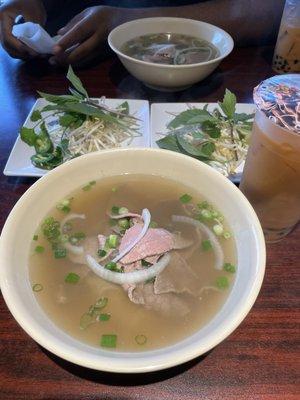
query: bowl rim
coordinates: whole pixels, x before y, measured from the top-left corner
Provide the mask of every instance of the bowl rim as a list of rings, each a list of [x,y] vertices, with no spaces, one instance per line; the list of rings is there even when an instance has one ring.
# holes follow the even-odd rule
[[[209,166],[188,156],[167,150],[144,148],[132,148],[128,149],[107,150],[88,154],[65,163],[46,174],[32,185],[21,197],[11,211],[4,225],[0,239],[0,258],[6,261],[9,251],[4,243],[5,236],[9,234],[11,223],[19,209],[26,203],[34,191],[42,189],[53,176],[58,175],[62,176],[74,167],[79,168],[85,163],[85,159],[98,157],[104,154],[120,152],[132,154],[136,152],[150,153],[166,153],[179,160],[185,160],[196,168],[202,168],[203,171],[215,176],[216,180],[231,188],[239,199],[239,205],[252,217],[252,228],[254,228],[255,246],[259,250],[255,266],[259,267],[244,303],[239,304],[237,311],[233,317],[227,320],[222,329],[218,328],[216,332],[206,336],[201,347],[197,341],[185,344],[180,348],[167,351],[167,357],[161,354],[157,356],[156,352],[160,353],[165,349],[173,348],[168,346],[158,350],[142,352],[113,352],[113,359],[109,358],[112,352],[107,351],[107,355],[98,354],[96,361],[92,355],[75,348],[72,344],[66,345],[53,334],[37,329],[29,323],[28,316],[24,316],[14,303],[13,292],[10,285],[6,282],[5,275],[6,267],[0,265],[0,281],[3,297],[10,311],[18,323],[30,337],[47,350],[66,360],[81,366],[102,371],[122,373],[142,373],[166,369],[186,362],[206,353],[216,346],[232,333],[247,315],[252,307],[260,291],[265,271],[265,265],[266,257],[264,236],[258,219],[252,207],[246,198],[233,183]],[[137,355],[134,360],[127,357],[133,354]],[[41,307],[41,313],[45,313]]]
[[[110,32],[107,40],[110,47],[118,56],[126,59],[137,64],[150,66],[159,68],[170,69],[184,69],[193,68],[201,66],[205,66],[219,62],[229,55],[232,51],[234,47],[234,41],[230,34],[221,28],[215,25],[202,21],[192,19],[175,17],[153,17],[149,18],[141,18],[130,21],[119,25]],[[139,23],[144,20],[148,20],[150,22],[154,20],[159,20],[163,22],[164,20],[175,21],[185,21],[188,23],[198,23],[204,26],[216,29],[225,37],[229,44],[229,48],[223,55],[218,57],[211,60],[198,63],[179,65],[169,65],[149,62],[136,59],[125,54],[120,50],[113,44],[112,36],[117,32],[123,28]]]

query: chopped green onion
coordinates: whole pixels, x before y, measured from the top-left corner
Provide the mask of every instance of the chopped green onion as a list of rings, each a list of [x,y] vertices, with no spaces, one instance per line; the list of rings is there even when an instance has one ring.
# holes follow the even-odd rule
[[[79,243],[79,239],[75,238],[77,237],[72,236],[69,238],[69,242],[73,245],[77,245]]]
[[[222,235],[223,231],[223,226],[219,224],[215,224],[212,229],[213,229],[214,233],[218,236]]]
[[[203,240],[202,243],[202,249],[203,251],[207,251],[211,250],[213,246],[212,245],[211,241],[209,240]]]
[[[107,297],[104,297],[100,298],[96,301],[95,306],[98,307],[103,308],[107,305],[108,301],[108,298]]]
[[[70,207],[71,199],[66,199],[62,201],[56,205],[56,208],[61,211],[65,213],[66,213],[70,212],[71,208]]]
[[[150,267],[152,264],[148,262],[143,259],[141,261],[141,265],[145,267]]]
[[[235,265],[234,265],[230,263],[225,263],[223,269],[228,272],[233,273],[237,272],[236,271],[236,269]]]
[[[93,318],[90,314],[86,313],[82,315],[80,319],[80,327],[81,329],[85,329],[91,324],[94,322],[93,319]]]
[[[191,201],[192,200],[192,196],[191,196],[188,194],[184,194],[178,199],[182,202],[181,203],[185,204]]]
[[[67,254],[67,252],[65,248],[61,247],[56,247],[54,250],[54,257],[57,259],[65,258]]]
[[[126,214],[130,211],[125,207],[120,207],[118,213],[120,215]]]
[[[92,181],[90,181],[89,184],[90,185],[92,186],[96,184],[96,181],[94,180]]]
[[[69,241],[70,243],[75,245],[79,243],[79,241],[85,238],[87,236],[82,232],[77,232],[73,234],[72,234],[69,239]]]
[[[149,225],[150,228],[157,228],[158,227],[158,223],[154,221],[151,221]]]
[[[108,262],[105,266],[105,268],[111,271],[117,272],[121,272],[122,271],[118,268],[116,263],[114,262]]]
[[[209,210],[205,209],[203,209],[202,211],[201,209],[200,215],[205,219],[209,220],[213,219],[212,214]]]
[[[88,191],[93,187],[89,184],[88,184],[82,187],[83,192],[84,191]]]
[[[100,344],[102,347],[115,348],[117,343],[117,335],[113,334],[105,334],[101,336],[101,339]]]
[[[32,287],[33,291],[35,292],[39,292],[43,290],[43,286],[42,285],[37,283],[36,285],[35,283]]]
[[[65,234],[64,234],[59,237],[61,238],[59,238],[61,243],[65,243],[69,241],[69,236]]]
[[[206,201],[204,201],[202,202],[198,204],[197,203],[198,208],[202,209],[206,209],[209,208],[209,203]]]
[[[120,208],[116,206],[112,206],[111,211],[111,213],[116,215],[119,214],[119,210]]]
[[[216,286],[220,289],[225,289],[229,287],[229,282],[227,277],[225,276],[221,276],[217,278],[216,282]]]
[[[34,241],[37,241],[38,239],[38,235],[34,235],[33,238]]]
[[[71,272],[67,275],[66,274],[65,281],[66,283],[70,283],[74,284],[78,283],[79,279],[80,281],[80,276],[75,273]]]
[[[108,321],[110,319],[111,315],[106,313],[102,313],[104,314],[100,314],[98,317],[98,320],[101,321]]]
[[[116,248],[118,244],[118,236],[114,234],[110,234],[112,235],[109,235],[108,240],[108,247],[111,248]]]
[[[43,246],[39,245],[35,247],[35,252],[40,254],[44,252],[45,248]]]
[[[105,250],[101,249],[99,249],[97,253],[100,258],[101,256],[101,258],[106,256],[107,254],[107,252]]]
[[[118,223],[116,219],[112,219],[112,217],[109,221],[109,225],[112,226],[118,225],[116,224]]]
[[[117,187],[114,187],[110,190],[115,193],[117,191]]]
[[[135,340],[138,345],[142,345],[146,344],[147,341],[147,337],[145,335],[141,334],[139,336],[138,334],[135,338]]]
[[[124,218],[123,219],[119,219],[118,221],[118,225],[122,228],[126,230],[127,229],[130,227],[130,223],[128,219]]]
[[[231,233],[226,231],[226,232],[223,233],[223,237],[226,239],[230,239],[231,237]]]
[[[73,227],[71,222],[66,222],[63,227],[64,231],[64,232],[68,232],[72,230],[72,226]]]

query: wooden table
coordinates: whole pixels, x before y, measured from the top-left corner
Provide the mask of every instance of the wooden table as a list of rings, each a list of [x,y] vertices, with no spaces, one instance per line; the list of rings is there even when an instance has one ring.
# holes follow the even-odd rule
[[[297,290],[299,286],[300,251],[300,227],[279,244],[268,245],[266,275],[261,292],[251,312],[234,333],[218,346],[207,354],[186,364],[160,372],[138,375],[122,375],[103,373],[83,368],[60,359],[42,348],[23,332],[9,312],[2,298],[0,302],[1,318],[0,333],[1,345],[0,400],[46,399],[85,400],[97,399],[116,400],[139,399],[147,400],[250,399],[292,400],[300,397],[300,391],[297,385],[297,366],[299,371],[299,352],[296,347],[299,336],[299,313],[297,309]],[[221,98],[226,87],[236,93],[239,102],[252,102],[252,88],[262,80],[272,75],[270,64],[272,48],[237,48],[211,76],[201,83],[181,93],[172,94],[158,93],[146,88],[127,73],[115,58],[109,59],[90,69],[79,73],[91,96],[104,95],[108,97],[149,99],[154,102],[163,101],[215,101]],[[67,85],[63,72],[53,70],[42,64],[30,63],[26,64],[9,58],[0,49],[0,169],[2,170],[22,124],[36,98],[36,90],[60,94],[65,92]],[[13,205],[35,180],[27,178],[10,178],[0,175],[0,226],[2,227]]]

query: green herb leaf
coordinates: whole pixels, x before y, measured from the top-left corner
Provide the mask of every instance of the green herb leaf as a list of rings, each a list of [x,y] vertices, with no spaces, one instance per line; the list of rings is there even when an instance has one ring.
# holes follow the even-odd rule
[[[141,265],[145,267],[150,267],[152,264],[148,262],[143,259],[141,261]]]
[[[60,106],[67,105],[65,104],[72,103],[76,103],[79,101],[71,95],[55,95],[37,91],[40,96],[44,98],[51,103],[54,103]],[[49,106],[45,106],[42,111],[48,111],[55,110],[59,109],[57,107],[53,108],[52,104],[51,107],[51,109]]]
[[[207,134],[212,138],[218,138],[221,136],[221,132],[220,128],[218,128],[217,124],[213,122],[209,121],[204,121],[202,125],[202,127],[203,131]]]
[[[230,90],[226,89],[225,92],[225,94],[222,102],[218,102],[219,105],[222,110],[227,117],[231,120],[234,118],[236,103],[236,96]]]
[[[64,247],[58,246],[54,248],[54,256],[56,259],[60,259],[65,258],[67,254],[67,250]]]
[[[111,211],[112,214],[117,215],[119,214],[120,207],[114,206],[112,206]]]
[[[100,345],[103,347],[111,348],[115,348],[117,343],[117,335],[113,334],[105,334],[101,336]]]
[[[22,140],[23,141],[30,146],[34,146],[37,136],[34,130],[35,129],[30,128],[22,127],[20,131],[20,136]]]
[[[38,240],[38,236],[36,233],[33,237],[33,240],[36,241]]]
[[[211,142],[205,142],[201,147],[201,151],[203,155],[203,157],[211,158],[212,153],[215,151],[215,144]]]
[[[68,113],[66,113],[59,117],[59,124],[63,127],[68,127],[73,124],[77,121],[77,116],[73,115],[75,114]]]
[[[199,146],[195,146],[185,139],[184,139],[183,135],[178,134],[177,136],[177,140],[180,146],[187,154],[195,157],[204,158],[209,158],[209,155],[204,152],[203,151],[203,146],[207,143],[203,143],[205,144]]]
[[[170,129],[175,129],[181,126],[186,125],[201,123],[204,121],[209,120],[214,120],[210,113],[206,110],[194,108],[182,112],[173,119],[167,126]]]
[[[104,308],[108,303],[108,299],[107,297],[103,297],[101,298],[100,298],[96,301],[95,306],[99,308]]]
[[[42,117],[42,116],[40,111],[38,110],[34,110],[30,116],[30,120],[33,122],[35,122],[43,118]]]
[[[116,108],[121,112],[126,115],[129,115],[129,105],[127,101],[126,101],[122,103]]]
[[[192,196],[190,196],[190,195],[186,193],[187,194],[184,194],[179,198],[180,202],[184,204],[188,203],[192,200]]]
[[[70,64],[67,74],[67,78],[72,84],[77,91],[85,96],[85,98],[89,98],[88,94],[81,81],[75,74]]]
[[[254,113],[250,114],[242,113],[235,113],[233,118],[235,123],[240,122],[249,121],[247,120],[253,119],[255,114]]]
[[[70,273],[66,275],[65,280],[66,284],[67,283],[75,284],[79,282],[80,278],[80,276],[75,273],[71,272]]]
[[[180,153],[181,153],[181,149],[178,144],[176,137],[177,136],[173,134],[169,134],[155,142],[160,148],[173,151]]]
[[[107,254],[107,252],[105,250],[101,249],[100,248],[97,252],[99,257],[101,257],[101,258],[106,256]]]
[[[227,277],[225,276],[221,276],[217,278],[216,282],[216,286],[220,289],[227,289],[229,286],[229,282]]]
[[[69,87],[69,90],[72,95],[79,100],[84,100],[85,98],[85,96],[81,94],[77,91],[71,87]]]

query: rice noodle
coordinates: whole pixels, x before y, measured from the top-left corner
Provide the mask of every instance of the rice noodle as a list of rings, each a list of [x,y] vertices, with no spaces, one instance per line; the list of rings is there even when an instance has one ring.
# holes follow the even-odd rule
[[[149,210],[147,209],[143,209],[142,214],[142,218],[144,222],[143,228],[142,229],[139,235],[121,252],[111,261],[116,263],[116,262],[123,258],[127,253],[129,253],[132,248],[143,238],[147,231],[149,227],[151,220],[151,215]]]
[[[86,219],[86,218],[85,214],[81,214],[71,213],[62,220],[61,225],[61,232],[63,232],[64,225],[71,220],[76,219]],[[63,244],[65,245],[64,246],[67,250],[76,255],[80,255],[84,253],[84,249],[83,246],[75,246],[68,242],[67,242]]]
[[[167,252],[159,261],[152,266],[148,268],[131,272],[126,273],[122,273],[111,271],[107,269],[103,266],[98,263],[91,255],[87,255],[86,259],[88,267],[97,275],[103,279],[107,281],[121,285],[128,284],[136,284],[141,283],[153,278],[163,271],[170,261],[171,257]]]
[[[213,246],[214,251],[216,258],[215,268],[218,270],[222,270],[224,263],[224,256],[222,248],[217,238],[213,232],[204,224],[192,218],[186,216],[172,215],[172,217],[171,218],[173,222],[186,223],[194,226],[199,228],[201,231],[205,233],[211,242]]]

